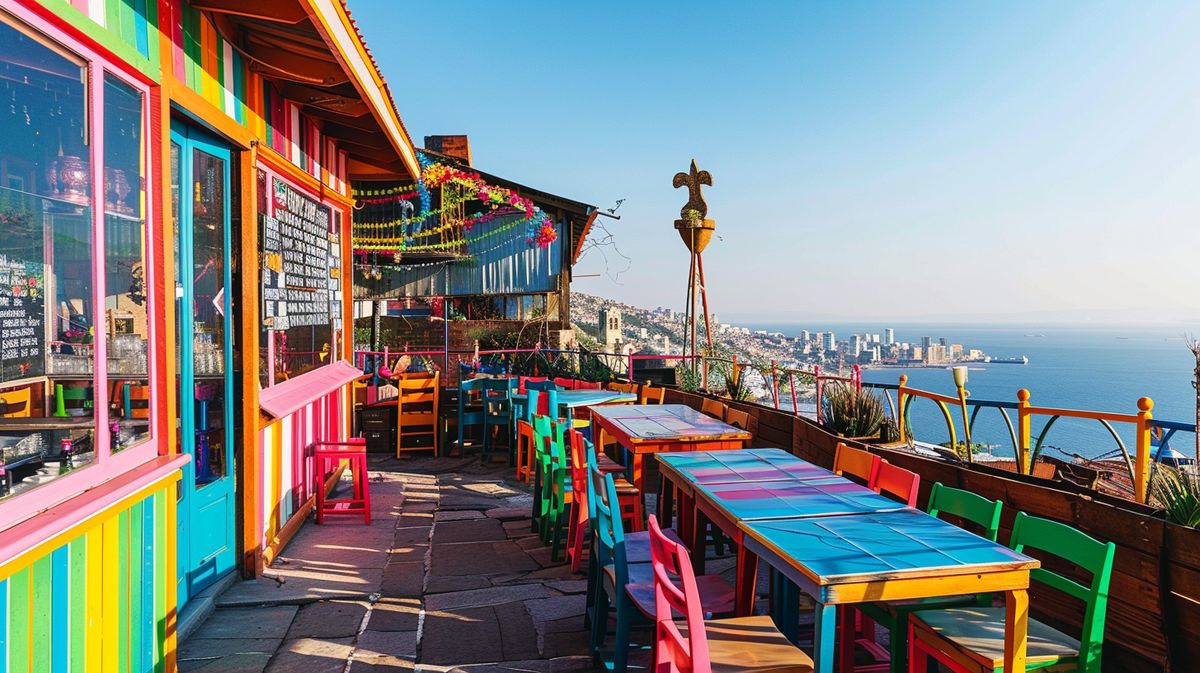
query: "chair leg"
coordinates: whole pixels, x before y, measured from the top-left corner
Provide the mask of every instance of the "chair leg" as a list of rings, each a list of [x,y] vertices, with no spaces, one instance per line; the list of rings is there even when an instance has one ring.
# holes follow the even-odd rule
[[[571,569],[573,573],[579,572],[582,560],[584,544],[588,523],[586,516],[577,500],[571,504],[572,513],[570,518],[571,528],[568,533],[568,557],[571,563]]]
[[[607,633],[609,603],[606,591],[602,584],[602,579],[598,578],[596,595],[593,607],[591,621],[591,646],[594,655],[598,655],[600,650],[603,646]]]
[[[371,505],[369,483],[369,476],[367,468],[367,463],[365,454],[358,457],[361,466],[362,495],[364,511],[364,520],[365,524],[370,525],[371,521]]]
[[[616,598],[617,607],[616,628],[614,638],[613,673],[626,673],[628,664],[628,654],[630,646],[630,634],[633,618],[633,608],[629,601],[623,595]]]

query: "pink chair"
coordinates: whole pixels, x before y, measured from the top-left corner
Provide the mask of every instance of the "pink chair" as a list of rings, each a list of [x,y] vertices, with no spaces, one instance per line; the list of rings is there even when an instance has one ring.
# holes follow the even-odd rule
[[[655,517],[650,516],[649,524],[656,608],[655,641],[655,673],[704,673],[745,671],[749,673],[809,673],[814,670],[812,659],[789,641],[777,630],[770,616],[746,617],[705,621],[700,597],[688,552],[683,545],[673,541],[663,533]],[[681,622],[675,619],[676,611],[685,617]]]

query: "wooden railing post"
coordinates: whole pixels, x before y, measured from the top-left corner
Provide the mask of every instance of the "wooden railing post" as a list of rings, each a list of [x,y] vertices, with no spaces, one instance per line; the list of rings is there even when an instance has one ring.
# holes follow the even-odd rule
[[[823,410],[823,387],[819,365],[814,365],[813,369],[814,383],[815,381],[816,410],[817,420],[819,424],[823,424],[824,419]]]
[[[1142,397],[1137,402],[1138,409],[1136,429],[1135,486],[1135,493],[1137,501],[1143,503],[1147,502],[1150,464],[1151,460],[1150,452],[1151,446],[1151,429],[1150,422],[1152,418],[1151,411],[1154,405],[1153,400],[1148,397]]]
[[[899,379],[899,383],[897,391],[897,402],[898,408],[897,423],[900,440],[907,442],[908,438],[908,434],[906,430],[906,398],[905,389],[908,378],[907,375],[902,374]]]
[[[1017,391],[1018,405],[1018,429],[1017,472],[1023,474],[1027,474],[1032,470],[1028,463],[1031,439],[1031,415],[1029,411],[1030,405],[1029,401],[1030,393],[1027,389],[1022,388]]]

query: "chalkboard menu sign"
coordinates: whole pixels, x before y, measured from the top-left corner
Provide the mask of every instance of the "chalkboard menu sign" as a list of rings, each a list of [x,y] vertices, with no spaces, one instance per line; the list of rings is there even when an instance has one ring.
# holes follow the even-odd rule
[[[0,382],[41,375],[45,372],[45,324],[43,272],[42,262],[28,262],[0,254]]]
[[[263,323],[269,330],[285,330],[292,327],[330,324],[331,300],[331,241],[329,208],[308,197],[276,177],[273,187],[274,217],[260,214],[260,227],[262,242],[262,283]]]

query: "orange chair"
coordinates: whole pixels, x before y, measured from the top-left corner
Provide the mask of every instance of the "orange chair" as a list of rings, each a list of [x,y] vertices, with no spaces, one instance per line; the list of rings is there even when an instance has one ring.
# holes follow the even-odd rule
[[[438,455],[438,419],[439,373],[435,372],[431,374],[423,373],[401,374],[394,384],[398,387],[397,402],[396,453],[397,458],[408,452],[432,450],[434,455]]]
[[[568,523],[567,550],[567,557],[573,572],[578,572],[581,564],[588,522],[589,510],[587,501],[588,489],[588,452],[585,446],[586,440],[579,431],[572,429],[567,432],[570,447],[572,490]],[[614,484],[618,500],[618,508],[624,531],[636,532],[642,530],[643,514],[642,500],[637,488],[622,477],[614,476]],[[600,472],[605,472],[598,459],[597,466]]]
[[[353,438],[342,442],[318,442],[313,445],[314,469],[314,479],[313,486],[316,490],[316,522],[323,525],[325,516],[362,514],[365,525],[371,523],[371,509],[367,468],[365,438]],[[329,473],[343,460],[349,461],[353,482],[353,498],[326,499],[326,483]]]
[[[727,405],[717,400],[709,398],[704,398],[702,403],[701,412],[716,419],[724,421],[728,409]]]
[[[815,669],[812,659],[789,641],[775,626],[771,616],[760,616],[705,620],[699,588],[687,549],[663,534],[655,517],[651,516],[649,521],[656,614],[655,619],[654,670],[670,673],[810,673]],[[677,620],[675,614],[683,615],[683,620]]]
[[[0,392],[0,417],[21,418],[32,417],[32,389],[28,387]]]
[[[666,388],[661,387],[654,387],[648,384],[642,385],[639,394],[639,404],[645,405],[650,404],[663,404],[665,397]]]
[[[833,470],[837,475],[853,477],[869,488],[874,488],[881,459],[876,455],[864,450],[851,447],[839,441],[836,448]]]
[[[724,421],[729,425],[736,427],[743,430],[750,431],[750,416],[748,412],[742,411],[727,407]]]

